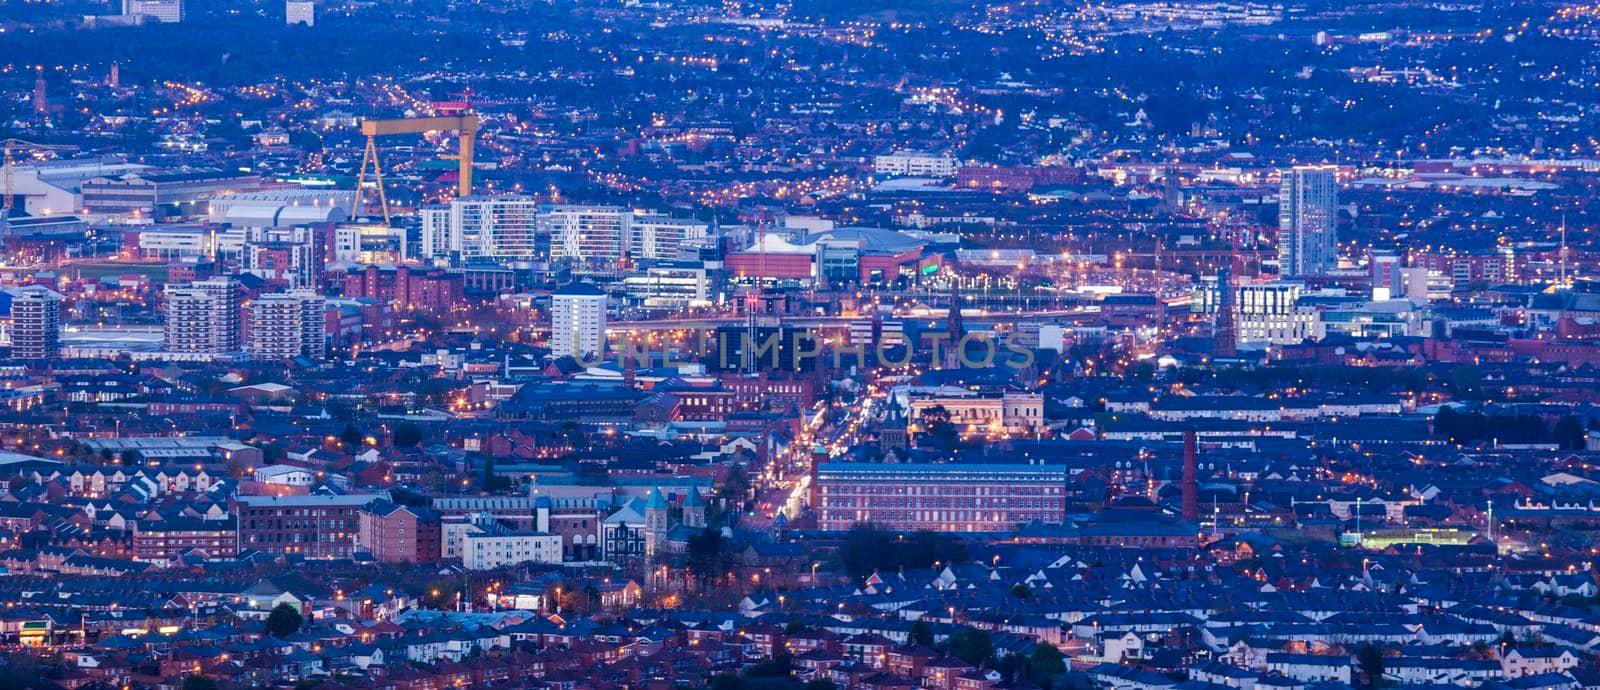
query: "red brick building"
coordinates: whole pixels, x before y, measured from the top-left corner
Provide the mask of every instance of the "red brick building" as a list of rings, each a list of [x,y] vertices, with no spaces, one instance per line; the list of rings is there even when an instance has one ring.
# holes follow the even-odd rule
[[[463,301],[464,283],[460,274],[438,269],[416,269],[406,266],[368,266],[350,269],[339,277],[343,296],[391,301],[402,311],[422,310],[426,311],[447,310]]]
[[[237,541],[236,524],[234,520],[169,519],[156,521],[139,521],[135,524],[131,540],[132,556],[136,560],[165,566],[176,561],[182,554],[191,550],[198,550],[213,558],[229,558],[237,554]]]
[[[428,563],[441,559],[441,522],[437,513],[429,509],[398,505],[385,501],[376,501],[360,512],[358,532],[358,549],[368,552],[381,563]]]
[[[891,531],[995,532],[1010,531],[1026,523],[1062,524],[1065,518],[1066,470],[1064,466],[1011,464],[883,464],[834,462],[816,466],[813,505],[818,506],[819,529],[838,532],[866,522]]]
[[[240,550],[256,550],[275,555],[295,554],[310,558],[334,559],[351,557],[356,549],[360,509],[379,498],[373,495],[306,495],[302,496],[241,496],[236,499],[235,511],[238,517],[238,546]]]

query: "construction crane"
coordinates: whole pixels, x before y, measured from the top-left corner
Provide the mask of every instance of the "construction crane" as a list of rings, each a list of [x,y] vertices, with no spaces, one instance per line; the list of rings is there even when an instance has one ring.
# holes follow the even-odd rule
[[[3,166],[0,166],[0,177],[4,179],[0,186],[0,222],[3,222],[9,215],[14,206],[14,177],[15,155],[16,150],[61,151],[77,150],[77,146],[49,145],[15,139],[6,139],[0,142],[0,149],[3,149]]]
[[[468,113],[458,116],[369,120],[362,121],[361,131],[366,137],[366,145],[357,182],[354,209],[358,215],[361,211],[362,196],[369,165],[372,170],[385,224],[390,223],[390,215],[384,188],[376,141],[379,136],[406,134],[419,134],[438,131],[455,131],[459,133],[459,155],[450,157],[459,159],[459,174],[458,195],[462,197],[471,195],[475,140],[480,120],[476,114]]]

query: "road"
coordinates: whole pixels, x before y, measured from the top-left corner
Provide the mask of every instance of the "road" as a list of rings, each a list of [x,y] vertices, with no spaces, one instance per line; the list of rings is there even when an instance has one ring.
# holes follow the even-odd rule
[[[716,316],[712,317],[688,317],[618,322],[608,323],[607,328],[611,331],[641,331],[709,329],[725,325],[744,324],[744,316]],[[1079,307],[1071,309],[1030,311],[1026,312],[1005,312],[981,310],[963,310],[963,319],[969,323],[1016,322],[1062,319],[1067,320],[1098,314],[1098,307]],[[870,316],[777,317],[783,325],[806,328],[844,328],[867,321]],[[922,320],[945,318],[943,313],[923,315],[900,315],[885,317],[895,319]]]
[[[753,479],[756,495],[756,510],[745,519],[751,526],[766,526],[780,513],[791,519],[799,516],[808,502],[813,463],[820,459],[831,459],[843,456],[858,443],[887,395],[870,386],[857,400],[847,404],[836,402],[826,405],[819,403],[812,409],[800,432],[785,451],[769,461],[768,465]]]

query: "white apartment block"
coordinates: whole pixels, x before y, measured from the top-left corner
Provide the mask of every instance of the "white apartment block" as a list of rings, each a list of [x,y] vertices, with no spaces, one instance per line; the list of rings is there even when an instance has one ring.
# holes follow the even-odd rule
[[[286,25],[302,25],[310,27],[315,25],[315,3],[311,0],[286,0],[285,11]]]
[[[669,260],[676,258],[679,249],[685,242],[705,237],[708,229],[707,224],[694,220],[673,218],[669,216],[636,213],[629,220],[629,237],[628,254],[635,259]]]
[[[898,176],[925,177],[951,177],[955,175],[959,166],[957,159],[947,154],[937,154],[915,151],[897,151],[892,153],[876,156],[874,160],[874,171],[880,174]]]
[[[537,258],[536,238],[539,232],[539,206],[528,196],[473,196],[454,200],[447,205],[425,207],[421,212],[421,246],[417,256],[426,259],[460,259],[486,258],[497,260],[531,260]]]
[[[528,196],[475,196],[421,209],[420,245],[415,257],[450,264],[479,257],[499,261],[545,259],[602,264],[615,262],[627,257],[638,259],[673,259],[684,242],[706,237],[707,223],[610,206],[538,205]]]
[[[591,206],[547,206],[540,216],[541,227],[551,238],[551,259],[587,262],[615,262],[627,254],[632,211],[619,207]]]
[[[555,357],[585,355],[602,353],[605,343],[607,295],[592,284],[575,282],[553,293],[551,307],[551,327],[550,346]]]
[[[564,559],[561,535],[536,532],[516,532],[491,527],[484,531],[462,535],[462,565],[468,570],[487,570],[526,563],[559,564]]]
[[[175,23],[183,21],[185,17],[185,0],[122,0],[122,14],[126,17],[137,18],[165,23]]]

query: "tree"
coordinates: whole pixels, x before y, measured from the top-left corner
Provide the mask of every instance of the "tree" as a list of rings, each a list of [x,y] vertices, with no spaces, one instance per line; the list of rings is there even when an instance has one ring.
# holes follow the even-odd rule
[[[1583,450],[1586,444],[1587,434],[1583,424],[1577,417],[1570,415],[1564,415],[1557,420],[1552,433],[1553,439],[1564,450]]]
[[[575,449],[587,447],[587,437],[581,426],[577,422],[569,421],[562,424],[555,432],[555,439],[561,441],[570,448]]]
[[[948,409],[940,405],[935,405],[924,410],[919,419],[928,439],[938,447],[949,449],[960,444],[959,432]]]
[[[931,646],[935,643],[932,629],[925,621],[919,620],[912,623],[908,633],[908,639],[915,644],[926,646]]]
[[[922,529],[908,536],[892,534],[869,524],[856,524],[848,533],[844,544],[837,554],[840,564],[854,574],[863,575],[875,570],[888,571],[903,568],[926,568],[938,563],[949,564],[965,561],[967,557],[965,546],[949,536]]]
[[[724,479],[716,489],[717,497],[736,507],[743,505],[747,498],[750,486],[750,480],[744,468],[738,465],[734,465],[728,469]]]
[[[1433,421],[1433,431],[1435,435],[1443,436],[1451,442],[1455,441],[1455,434],[1459,427],[1458,416],[1450,405],[1442,405],[1436,414]]]
[[[291,147],[292,146],[308,153],[313,153],[321,150],[322,146],[322,140],[320,136],[314,132],[302,129],[293,130],[289,135]]]
[[[393,432],[393,443],[396,447],[409,448],[418,446],[424,438],[421,428],[414,423],[406,422],[396,426]]]
[[[814,679],[805,683],[804,690],[837,690],[836,684],[832,681],[828,679]]]
[[[1032,593],[1030,588],[1025,583],[1018,583],[1009,590],[1010,596],[1022,600],[1030,598]]]
[[[1065,673],[1066,669],[1064,658],[1058,648],[1048,643],[1038,643],[1029,657],[1027,669],[1029,677],[1034,683],[1048,687],[1050,679],[1057,675]]]
[[[492,492],[505,487],[510,481],[509,479],[499,476],[496,471],[495,460],[493,456],[486,456],[484,460],[483,467],[482,486],[484,491]]]
[[[979,630],[968,626],[964,626],[951,635],[947,641],[948,653],[970,664],[980,665],[992,659],[994,652],[994,648],[991,636],[987,631]]]
[[[703,590],[707,581],[716,575],[726,571],[725,546],[723,536],[719,530],[707,528],[688,538],[686,546],[689,570],[696,578]]]
[[[1456,399],[1477,399],[1481,398],[1482,375],[1476,367],[1462,366],[1451,371],[1450,386]]]
[[[293,606],[287,603],[281,603],[272,609],[267,618],[265,626],[267,634],[273,637],[282,638],[292,635],[299,630],[303,622],[300,612]]]
[[[218,690],[219,686],[216,681],[208,677],[197,675],[189,675],[183,679],[181,686],[181,690]]]
[[[780,678],[789,676],[793,668],[793,657],[789,654],[780,654],[774,657],[758,662],[748,667],[745,672],[747,677],[754,678]]]
[[[1358,649],[1356,656],[1358,666],[1367,678],[1370,687],[1377,688],[1382,686],[1386,664],[1382,649],[1367,643]]]
[[[339,439],[344,450],[348,453],[352,453],[360,447],[364,438],[362,433],[352,424],[347,424],[340,434]]]

